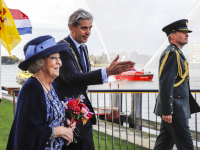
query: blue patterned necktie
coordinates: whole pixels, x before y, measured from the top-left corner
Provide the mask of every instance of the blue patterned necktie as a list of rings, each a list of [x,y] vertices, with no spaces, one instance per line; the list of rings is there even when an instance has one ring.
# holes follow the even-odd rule
[[[84,57],[83,46],[81,44],[79,48],[80,48],[80,55],[81,57],[84,70],[85,74],[87,72],[86,65],[85,60],[84,62]]]
[[[82,61],[85,74],[87,71],[86,72],[87,68],[86,70],[86,64],[84,60],[84,56],[83,47],[81,44],[79,48],[80,48],[80,54]],[[84,100],[85,106],[87,103],[87,99]]]

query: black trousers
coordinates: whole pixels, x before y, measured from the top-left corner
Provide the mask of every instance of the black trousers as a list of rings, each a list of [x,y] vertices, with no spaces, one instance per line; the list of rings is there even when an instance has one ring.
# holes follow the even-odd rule
[[[69,146],[65,146],[64,145],[63,150],[95,150],[94,146],[93,137],[93,131],[92,127],[91,118],[84,126],[82,123],[81,121],[81,123],[77,123],[76,126],[77,129],[74,130],[74,138],[75,138],[77,142],[75,142],[75,139]]]
[[[193,143],[191,135],[189,128],[189,124],[188,119],[180,120],[174,119],[173,118],[172,123],[168,123],[162,120],[161,122],[160,133],[158,137],[157,138],[155,145],[154,150],[170,150],[172,149],[174,144],[175,144],[178,150],[193,150]]]

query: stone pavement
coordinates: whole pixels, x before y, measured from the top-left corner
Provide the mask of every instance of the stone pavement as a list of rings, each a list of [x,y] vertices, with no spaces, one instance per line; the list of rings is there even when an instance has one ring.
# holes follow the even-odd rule
[[[143,147],[148,148],[149,148],[149,134],[144,132],[142,132],[142,134],[143,138],[141,140],[141,131],[137,130],[135,130],[135,144],[139,145],[143,145]],[[122,126],[120,126],[121,139],[126,141],[127,137],[126,135],[128,134],[128,141],[132,143],[134,143],[134,129],[132,128],[127,128],[127,132],[126,129],[126,127]],[[113,124],[113,133],[114,137],[119,138],[119,125],[117,124]],[[112,136],[112,123],[108,122],[110,123],[107,122],[106,127],[106,131],[108,135]],[[156,136],[154,135],[150,135],[150,149],[153,149],[156,139]],[[105,122],[103,121],[99,121],[99,124],[100,132],[105,133]],[[93,125],[93,129],[97,131],[98,131],[98,119],[96,125]]]
[[[10,95],[5,92],[2,92],[2,99],[3,99],[13,102],[13,95]],[[15,102],[17,102],[17,95],[15,98]]]

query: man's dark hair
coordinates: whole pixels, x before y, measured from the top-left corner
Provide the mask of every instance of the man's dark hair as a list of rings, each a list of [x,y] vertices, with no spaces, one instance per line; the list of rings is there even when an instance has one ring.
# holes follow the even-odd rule
[[[71,16],[69,18],[68,23],[68,27],[70,27],[71,23],[74,27],[78,27],[76,26],[80,25],[80,21],[81,19],[88,20],[92,20],[93,22],[93,16],[88,12],[82,9],[79,9],[77,10],[71,14]]]

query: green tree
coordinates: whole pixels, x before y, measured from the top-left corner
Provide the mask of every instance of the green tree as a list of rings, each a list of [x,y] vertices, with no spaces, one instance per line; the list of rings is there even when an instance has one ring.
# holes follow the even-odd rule
[[[90,55],[89,58],[90,59],[95,63],[96,61],[96,57],[94,55]]]
[[[22,59],[19,59],[18,63],[20,63],[25,60]]]
[[[8,57],[7,56],[3,56],[1,57],[2,63],[2,64],[6,64],[7,60],[8,62]]]
[[[1,58],[2,62],[0,63],[5,64],[13,64],[18,63],[19,59],[20,58],[18,58],[14,55],[10,56],[2,56]]]

